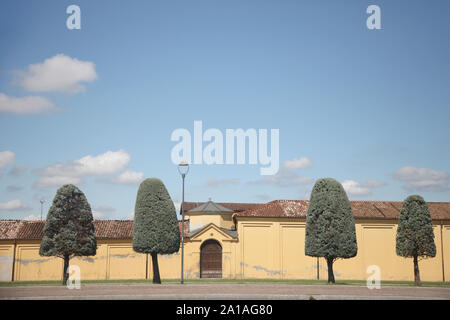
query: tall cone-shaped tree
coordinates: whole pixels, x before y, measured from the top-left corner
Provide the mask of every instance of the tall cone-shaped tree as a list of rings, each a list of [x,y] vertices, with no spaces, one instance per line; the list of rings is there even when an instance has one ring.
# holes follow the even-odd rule
[[[414,268],[414,277],[416,286],[421,284],[418,262],[418,258],[435,257],[436,253],[436,247],[434,241],[434,236],[432,222],[427,203],[425,201],[420,195],[411,195],[405,199],[400,213],[396,238],[396,251],[397,255],[407,258],[413,258]]]
[[[133,247],[134,251],[144,253],[151,254],[153,266],[153,283],[161,283],[159,271],[157,254],[171,254],[177,252],[180,246],[180,232],[175,208],[172,200],[162,181],[156,178],[149,178],[140,183],[135,206],[133,240]]]
[[[333,264],[336,259],[341,258],[350,258],[356,256],[357,252],[357,245],[354,219],[350,203],[345,191],[339,182],[331,178],[322,178],[317,181],[314,186],[311,195],[306,220],[305,255],[316,257],[323,257],[326,259],[328,268],[328,283],[335,283],[333,268]]]
[[[75,186],[71,184],[67,184],[58,189],[48,213],[44,227],[44,235],[40,247],[39,254],[43,256],[56,256],[64,259],[63,276],[63,284],[67,284],[68,276],[69,259],[74,256],[91,256],[96,254],[97,243],[95,233],[91,208],[83,192]]]

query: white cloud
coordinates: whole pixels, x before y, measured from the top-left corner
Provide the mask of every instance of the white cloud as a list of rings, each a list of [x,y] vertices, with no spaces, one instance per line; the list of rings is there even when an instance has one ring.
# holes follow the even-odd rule
[[[47,99],[43,97],[37,96],[15,97],[10,97],[0,92],[0,113],[25,114],[36,114],[51,111],[57,110],[58,109],[52,102]]]
[[[312,163],[310,159],[306,157],[302,157],[299,159],[295,158],[292,160],[288,160],[283,163],[283,167],[289,170],[299,169],[303,169],[308,168],[312,165]]]
[[[58,54],[53,57],[47,59],[43,62],[29,65],[27,71],[15,71],[15,83],[29,91],[42,92],[53,92],[76,93],[86,90],[81,83],[86,82],[92,82],[98,78],[94,63],[87,61],[81,61],[75,58],[72,58],[63,54]]]
[[[23,220],[34,221],[40,220],[40,216],[36,216],[32,214],[30,215],[29,215],[23,218]]]
[[[15,156],[14,152],[10,151],[7,150],[7,151],[0,152],[0,169],[1,169],[10,164],[15,162],[15,160],[16,156]]]
[[[118,176],[108,180],[106,182],[118,184],[137,185],[144,180],[144,173],[140,172],[136,172],[131,170],[126,170]]]
[[[115,208],[109,206],[103,205],[98,205],[94,207],[93,206],[93,210],[99,211],[107,213],[115,212]]]
[[[67,184],[80,184],[82,181],[82,179],[78,177],[62,176],[46,176],[38,179],[38,180],[34,185],[34,187],[50,187],[61,186]]]
[[[406,183],[403,187],[408,190],[431,191],[443,191],[447,189],[450,182],[450,175],[448,172],[429,169],[430,168],[418,168],[411,166],[407,166],[397,170],[394,174],[394,178],[401,181],[406,182]]]
[[[301,157],[300,159],[296,158],[292,160],[288,160],[284,162],[280,171],[276,175],[267,176],[255,181],[250,181],[249,184],[260,185],[274,185],[280,187],[293,187],[302,185],[306,185],[312,183],[315,179],[300,176],[296,172],[297,169],[302,169],[309,168],[312,164],[311,160],[306,157]]]
[[[0,210],[9,211],[27,210],[30,209],[27,205],[23,204],[19,199],[15,199],[7,202],[0,203]]]
[[[128,167],[131,157],[127,152],[123,150],[117,151],[108,151],[102,154],[96,156],[88,155],[76,160],[69,161],[65,163],[58,163],[35,171],[35,173],[41,176],[35,184],[34,187],[41,187],[58,186],[69,183],[77,184],[82,182],[82,177],[91,176],[101,176],[113,174],[123,171]],[[144,175],[143,173],[127,170],[116,177],[102,181],[110,183],[129,184],[137,184],[143,180]]]
[[[346,180],[342,182],[342,185],[346,192],[349,196],[364,196],[372,194],[372,190],[368,187],[361,184],[353,180]]]
[[[120,150],[115,152],[111,151],[95,156],[88,155],[77,160],[70,161],[64,164],[60,164],[60,163],[46,167],[37,171],[38,175],[51,176],[76,177],[95,175],[104,175],[116,173],[126,168],[130,161],[130,155],[123,150]]]
[[[98,211],[92,210],[93,218],[97,220],[101,220],[106,218],[106,214],[102,212]]]
[[[371,195],[373,190],[371,189],[385,186],[386,184],[377,180],[373,179],[369,179],[364,183],[360,183],[356,181],[352,180],[346,180],[342,182],[342,185],[348,196],[364,196]]]
[[[115,208],[109,206],[99,205],[92,208],[93,219],[104,219],[108,218],[111,213],[115,212]]]

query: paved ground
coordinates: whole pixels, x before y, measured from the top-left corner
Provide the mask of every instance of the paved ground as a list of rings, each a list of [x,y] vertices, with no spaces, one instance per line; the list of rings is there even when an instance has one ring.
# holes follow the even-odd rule
[[[317,299],[381,299],[385,300],[400,299],[450,299],[450,288],[385,286],[380,289],[369,289],[364,286],[334,285],[335,286],[323,285],[268,284],[164,284],[160,285],[144,284],[82,284],[80,289],[68,289],[64,286],[32,286],[0,287],[0,299],[68,299],[72,300],[83,299],[165,299],[174,300],[178,299],[209,300],[259,300],[274,299],[290,300],[307,299],[312,296]]]

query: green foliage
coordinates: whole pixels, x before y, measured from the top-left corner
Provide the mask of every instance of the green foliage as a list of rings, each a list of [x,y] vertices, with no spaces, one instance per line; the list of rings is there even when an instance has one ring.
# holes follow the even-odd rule
[[[354,219],[350,203],[342,186],[339,182],[331,178],[318,179],[313,188],[307,213],[306,226],[305,249],[305,254],[309,256],[320,257],[324,257],[328,259],[343,258],[350,258],[356,256],[357,252],[357,246]]]
[[[44,235],[40,247],[39,254],[43,256],[56,256],[62,258],[72,256],[90,256],[96,254],[97,243],[95,233],[91,208],[83,192],[72,184],[67,184],[58,189],[53,201],[52,205],[48,213],[44,228]]]
[[[434,257],[436,254],[436,247],[434,241],[434,236],[431,217],[429,212],[428,205],[422,197],[418,195],[413,195],[406,198],[401,209],[399,219],[396,240],[396,254],[403,257]]]
[[[138,192],[135,206],[133,239],[133,248],[136,252],[147,253],[169,254],[177,252],[180,246],[180,232],[175,208],[172,200],[162,181],[156,178],[148,178],[141,183]]]

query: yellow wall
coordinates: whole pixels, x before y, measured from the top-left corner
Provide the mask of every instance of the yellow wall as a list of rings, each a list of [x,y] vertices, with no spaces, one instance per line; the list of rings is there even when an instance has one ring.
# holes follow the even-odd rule
[[[216,214],[209,214],[193,213],[185,214],[189,220],[190,226],[190,231],[195,230],[205,226],[213,222],[216,226],[221,227],[228,229],[231,229],[233,225],[232,218],[232,213]]]
[[[444,273],[445,281],[450,281],[450,225],[443,225],[441,231],[442,229],[442,242],[443,246],[444,266]]]
[[[15,281],[22,280],[20,281],[35,280],[53,280],[62,279],[62,275],[63,263],[62,259],[51,257],[43,257],[39,255],[39,242],[35,241],[18,241],[16,247],[16,252],[14,278]]]
[[[202,243],[207,240],[212,239],[218,241],[222,248],[222,272],[223,278],[235,278],[236,274],[236,248],[237,240],[233,239],[214,226],[210,226],[208,229],[203,230],[192,239],[185,239],[184,260],[184,279],[195,279],[200,278],[200,252]],[[181,248],[177,253],[169,255],[158,255],[158,261],[160,272],[161,279],[180,279],[181,271]],[[149,255],[148,277],[150,280],[153,276],[153,267],[151,261],[151,257]]]
[[[317,265],[319,265],[319,279],[327,279],[327,267],[325,259],[309,257],[304,255],[305,219],[301,220],[257,218],[241,218],[238,223],[239,237],[239,255],[241,260],[239,276],[243,278],[317,279]],[[413,280],[413,259],[403,258],[396,255],[395,247],[397,227],[396,221],[375,221],[357,221],[355,226],[358,246],[358,252],[356,257],[349,259],[338,259],[334,264],[334,274],[337,279],[367,279],[371,273],[367,273],[367,268],[372,265],[376,265],[380,268],[381,280],[387,281],[392,280]],[[443,281],[443,255],[441,242],[444,246],[444,254],[445,278],[448,282],[450,270],[450,226],[434,225],[434,229],[436,249],[436,257],[419,260],[419,267],[422,281]],[[441,241],[441,227],[443,231],[443,237]]]
[[[0,243],[0,281],[11,281],[14,255],[14,242],[12,241],[3,241],[1,242]]]
[[[181,255],[178,251],[178,253],[166,255],[158,255],[158,263],[160,274],[161,279],[179,279],[181,272]],[[152,259],[151,255],[148,255],[148,270],[147,278],[152,280],[153,276],[153,270]],[[187,258],[185,251],[185,262]],[[186,267],[186,261],[185,263],[185,269]]]
[[[214,226],[211,226],[203,230],[185,243],[185,271],[185,278],[200,278],[200,256],[201,246],[206,240],[212,239],[217,240],[222,248],[222,278],[235,278],[236,270],[235,268],[236,264],[236,246],[237,240],[233,238]]]
[[[412,258],[405,258],[397,256],[395,248],[397,225],[393,220],[390,224],[385,221],[376,223],[370,221],[368,222],[361,222],[356,224],[356,230],[358,246],[358,252],[356,257],[349,259],[338,259],[335,263],[333,268],[336,278],[345,279],[365,279],[371,274],[367,272],[367,268],[372,265],[377,265],[380,269],[381,275],[381,279],[385,281],[414,281],[413,266]],[[419,260],[419,268],[422,281],[443,281],[442,265],[441,226],[434,224],[434,229],[436,249],[436,257]],[[320,279],[327,279],[327,269],[325,259],[320,259]]]
[[[73,257],[70,261],[70,265],[76,265],[80,267],[81,275],[81,280],[94,279],[141,279],[145,278],[146,263],[146,255],[134,252],[132,248],[131,238],[130,240],[98,240],[97,255],[85,257]],[[14,276],[14,281],[39,280],[62,280],[63,259],[55,257],[44,257],[39,255],[40,241],[17,241]],[[0,254],[4,253],[0,258],[0,266],[1,276],[0,280],[5,281],[11,281],[11,267],[5,273],[7,266],[1,258],[5,255],[12,255],[14,244],[5,245],[1,241],[0,250]]]
[[[221,216],[221,223],[220,227],[227,228],[225,229],[230,229],[234,228],[234,225],[232,219],[232,215],[230,214],[225,214]]]
[[[221,226],[222,219],[220,215],[193,215],[189,216],[189,226],[191,231],[193,231],[201,228],[211,223],[213,223],[218,226]]]
[[[242,278],[257,278],[278,277],[279,267],[275,258],[274,255],[277,254],[274,249],[276,245],[273,240],[275,239],[274,235],[275,229],[272,223],[261,223],[243,223],[239,229],[241,237],[240,240],[240,274]]]
[[[317,259],[310,257],[304,255],[305,220],[284,219],[248,218],[246,219],[240,219],[238,223],[239,238],[238,255],[240,259],[238,277],[243,278],[265,278],[288,279],[315,279],[317,274]]]
[[[286,222],[284,223],[280,223],[280,248],[281,262],[282,278],[285,279],[301,278],[310,279],[315,279],[317,276],[317,258],[309,257],[304,254],[304,241],[299,242],[298,239],[305,239],[305,224],[293,223]],[[301,261],[304,263],[299,263]]]
[[[327,267],[324,259],[304,256],[305,219],[268,218],[240,217],[237,224],[239,238],[235,239],[218,228],[212,225],[198,233],[191,239],[185,239],[184,279],[200,278],[200,249],[203,242],[209,239],[216,239],[222,247],[222,278],[263,278],[286,279],[316,279],[318,270],[320,279],[327,279]],[[367,267],[371,265],[379,265],[381,272],[381,280],[413,280],[413,260],[400,257],[395,254],[396,221],[356,221],[356,231],[358,246],[358,254],[354,258],[337,260],[334,265],[335,279],[358,279],[363,280],[368,278]],[[81,271],[81,279],[144,279],[153,277],[152,256],[133,252],[131,239],[125,240],[99,240],[96,257],[73,257],[69,264],[79,266]],[[0,240],[0,281],[11,281],[14,253],[15,249],[14,281],[37,280],[61,280],[63,263],[61,258],[39,256],[39,241],[22,241]],[[437,252],[436,257],[418,261],[422,281],[450,281],[450,225],[442,225],[434,224],[434,230]],[[180,252],[170,255],[158,255],[161,279],[180,279],[181,257]]]

